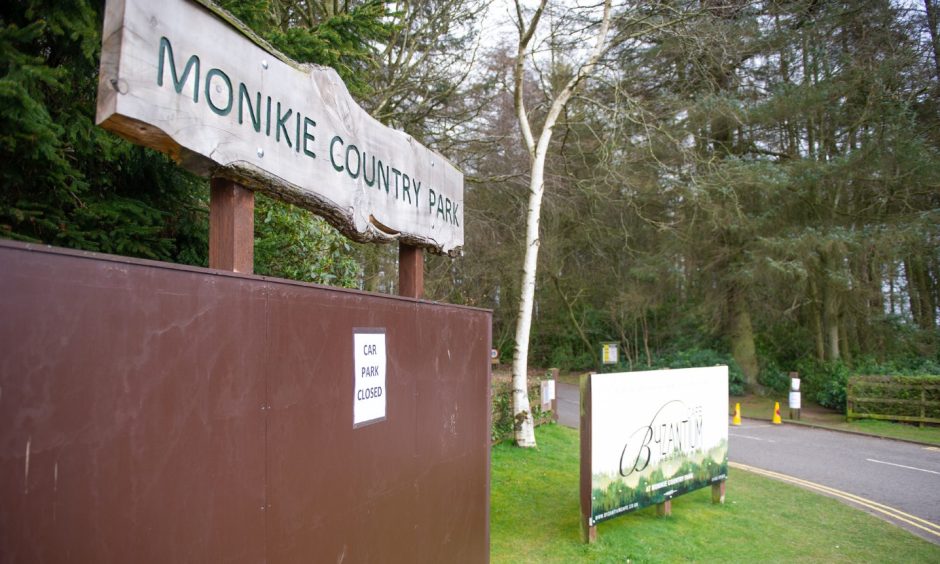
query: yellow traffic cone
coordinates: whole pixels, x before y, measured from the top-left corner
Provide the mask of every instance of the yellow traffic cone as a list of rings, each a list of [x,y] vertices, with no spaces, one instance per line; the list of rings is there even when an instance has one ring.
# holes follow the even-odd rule
[[[732,421],[732,425],[739,426],[741,425],[741,412],[740,403],[736,403],[735,406],[734,413]]]
[[[772,418],[772,423],[775,424],[782,424],[782,420],[780,415],[780,411],[779,402],[775,402],[773,420]]]

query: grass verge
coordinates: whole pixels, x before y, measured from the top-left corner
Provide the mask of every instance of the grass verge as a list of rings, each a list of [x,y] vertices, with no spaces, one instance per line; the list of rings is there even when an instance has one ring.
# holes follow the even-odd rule
[[[580,543],[578,490],[579,452],[577,431],[550,424],[536,429],[539,449],[519,449],[504,443],[494,446],[492,452],[491,528],[491,556],[493,562],[665,562],[688,561],[713,562],[939,562],[940,548],[907,532],[838,502],[783,483],[731,469],[725,505],[712,505],[709,487],[673,500],[673,516],[659,519],[653,507],[599,524],[597,543],[590,545]]]
[[[843,431],[855,432],[884,437],[914,441],[929,444],[940,445],[940,426],[931,426],[919,427],[915,425],[894,422],[873,420],[856,420],[851,422],[845,421],[845,416],[814,404],[807,404],[804,397],[804,409],[802,410],[800,422]],[[734,403],[741,403],[742,416],[757,419],[770,420],[773,414],[774,401],[779,402],[781,407],[780,411],[784,422],[788,422],[789,410],[786,396],[767,396],[747,395],[739,397],[729,397],[729,414],[733,413]]]

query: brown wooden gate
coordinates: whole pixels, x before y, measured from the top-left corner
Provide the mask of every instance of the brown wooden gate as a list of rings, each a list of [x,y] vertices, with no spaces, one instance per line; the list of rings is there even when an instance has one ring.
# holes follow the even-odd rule
[[[491,312],[259,277],[0,241],[0,562],[484,562],[489,555],[489,364]],[[387,418],[379,423],[353,429],[353,328],[384,328],[387,340]]]

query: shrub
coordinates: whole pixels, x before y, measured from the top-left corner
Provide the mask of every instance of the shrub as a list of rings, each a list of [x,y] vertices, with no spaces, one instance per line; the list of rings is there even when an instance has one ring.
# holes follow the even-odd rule
[[[868,401],[854,401],[853,410],[855,416],[875,415],[879,418],[904,417],[920,417],[940,419],[940,376],[882,376],[867,375],[851,377],[851,383],[854,399],[863,398]]]
[[[780,368],[773,360],[767,362],[765,366],[762,367],[758,376],[758,383],[772,391],[780,393],[787,392],[790,387],[790,378],[788,373]]]
[[[879,361],[871,357],[863,357],[855,363],[853,373],[861,375],[909,376],[940,374],[940,362],[936,359],[920,357],[901,357],[883,361]]]
[[[740,367],[730,355],[710,349],[691,348],[686,350],[679,351],[670,355],[658,358],[654,364],[653,368],[682,368],[703,367],[719,365],[727,365],[729,373],[729,395],[739,396],[744,394],[745,379]]]
[[[492,416],[491,439],[494,443],[513,439],[516,422],[513,415],[512,394],[512,383],[511,379],[494,380],[491,386],[491,398]],[[528,384],[528,393],[530,406],[536,426],[552,421],[552,412],[541,410],[541,397],[540,380],[530,378]]]
[[[805,359],[798,364],[798,369],[801,376],[803,391],[807,397],[813,398],[822,406],[837,410],[845,414],[846,407],[846,386],[850,372],[848,367],[841,361],[822,362],[811,359]]]
[[[572,351],[573,347],[564,345],[552,349],[549,359],[549,365],[565,371],[582,371],[592,369],[596,364],[596,360],[591,353],[585,352],[576,353]]]

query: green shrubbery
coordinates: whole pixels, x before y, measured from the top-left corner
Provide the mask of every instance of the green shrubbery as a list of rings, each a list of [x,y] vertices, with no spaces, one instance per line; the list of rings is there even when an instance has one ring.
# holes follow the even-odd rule
[[[788,391],[790,387],[790,379],[789,372],[783,369],[775,362],[772,360],[765,363],[761,368],[758,378],[758,383],[769,391],[777,393],[783,393]]]
[[[572,348],[567,346],[554,349],[551,353],[549,366],[557,367],[566,372],[582,372],[595,371],[599,373],[607,373],[662,369],[669,368],[673,369],[727,365],[729,369],[729,394],[734,395],[743,395],[745,382],[744,375],[736,361],[729,354],[706,348],[693,347],[654,357],[653,362],[648,366],[644,363],[631,365],[621,353],[618,364],[599,365],[599,359],[588,353],[573,353]]]
[[[841,361],[822,362],[812,359],[806,359],[798,363],[797,368],[801,377],[804,396],[817,402],[821,405],[845,413],[846,409],[846,389],[849,377],[855,375],[913,376],[920,375],[940,374],[940,366],[935,359],[925,358],[901,358],[886,362],[879,362],[869,358],[863,358],[851,366]]]
[[[727,365],[729,376],[729,394],[735,396],[743,395],[745,381],[744,374],[735,360],[727,353],[723,353],[710,349],[691,348],[687,350],[679,351],[655,360],[653,368],[682,368],[703,367],[719,365]]]
[[[849,417],[883,419],[912,420],[908,418],[931,419],[940,419],[940,376],[879,376],[865,375],[851,378],[850,384],[853,403]]]
[[[779,394],[787,392],[790,386],[790,371],[799,372],[804,400],[845,413],[846,407],[846,388],[849,377],[853,375],[889,375],[896,376],[940,374],[940,359],[921,356],[910,352],[885,360],[877,360],[871,357],[858,357],[851,363],[840,361],[820,361],[808,356],[789,360],[775,358],[774,353],[779,351],[765,347],[758,383],[769,392]],[[621,354],[619,363],[614,365],[599,365],[600,344],[597,351],[587,353],[572,331],[565,335],[557,331],[533,347],[531,361],[536,365],[557,366],[564,371],[583,372],[594,370],[601,372],[613,372],[671,368],[681,368],[725,365],[729,367],[729,395],[742,395],[745,391],[745,380],[743,372],[730,353],[692,342],[684,342],[685,347],[678,350],[653,352],[652,363],[631,363]]]
[[[603,373],[665,369],[672,369],[702,367],[721,365],[727,365],[729,370],[729,395],[743,395],[745,383],[744,375],[737,363],[730,354],[702,348],[690,348],[655,358],[649,367],[644,364],[631,366],[622,360],[617,364],[603,366],[597,371]]]
[[[584,352],[578,353],[572,352],[572,347],[560,347],[552,349],[548,365],[554,367],[567,371],[585,371],[589,370],[596,365],[598,361],[593,354]]]
[[[492,399],[491,404],[492,414],[491,439],[494,443],[512,439],[514,434],[516,423],[513,413],[512,398],[512,380],[499,380],[493,382],[491,388]],[[552,412],[541,411],[541,397],[540,380],[530,378],[528,382],[528,393],[530,406],[536,426],[552,421]]]

